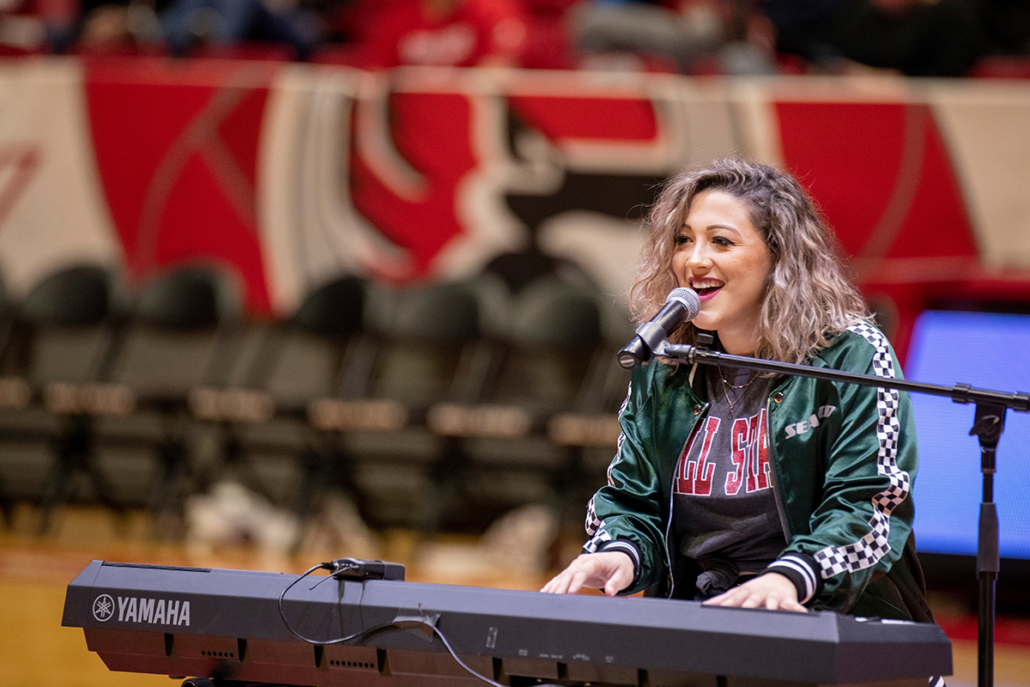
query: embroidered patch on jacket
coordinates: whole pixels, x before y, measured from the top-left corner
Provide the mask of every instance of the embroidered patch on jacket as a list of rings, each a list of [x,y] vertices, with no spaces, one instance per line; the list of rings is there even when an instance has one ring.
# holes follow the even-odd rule
[[[824,420],[831,416],[837,409],[834,405],[825,405],[818,408],[815,413],[811,414],[808,418],[789,425],[785,428],[785,438],[789,439],[797,436],[806,434],[820,425],[822,420]]]
[[[873,514],[869,521],[870,531],[858,541],[844,546],[827,547],[814,554],[821,567],[821,574],[824,579],[849,571],[853,572],[873,566],[891,550],[888,540],[890,528],[890,515],[895,508],[906,499],[910,490],[910,477],[908,473],[899,469],[896,462],[900,429],[897,413],[899,408],[899,396],[897,390],[877,387],[877,421],[876,430],[878,442],[877,466],[878,474],[888,476],[890,484],[887,489],[872,497]],[[864,337],[876,349],[873,366],[875,375],[885,378],[895,378],[893,361],[886,338],[872,326],[862,323],[848,328]]]

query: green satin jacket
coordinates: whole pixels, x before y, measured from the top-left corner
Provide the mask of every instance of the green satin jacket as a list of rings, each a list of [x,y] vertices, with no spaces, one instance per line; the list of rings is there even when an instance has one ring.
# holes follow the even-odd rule
[[[768,568],[805,581],[802,602],[812,609],[828,609],[862,616],[932,621],[912,536],[913,506],[911,490],[917,468],[917,448],[911,404],[906,392],[800,377],[786,377],[769,392],[766,408],[772,482],[788,546]],[[636,368],[620,416],[622,430],[616,455],[608,469],[608,483],[595,494],[588,507],[586,551],[621,549],[634,559],[637,577],[624,594],[647,589],[658,595],[693,597],[674,587],[691,583],[690,562],[670,547],[672,487],[686,445],[708,410],[703,374],[692,374],[691,366],[655,362]],[[887,338],[871,324],[853,325],[811,360],[811,365],[891,378],[902,374]]]

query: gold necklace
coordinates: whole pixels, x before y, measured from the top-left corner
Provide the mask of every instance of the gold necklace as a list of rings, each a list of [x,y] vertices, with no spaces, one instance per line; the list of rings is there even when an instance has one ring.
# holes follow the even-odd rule
[[[724,390],[724,394],[732,417],[736,417],[734,405],[741,400],[746,393],[748,388],[757,380],[760,375],[756,372],[746,384],[738,385],[731,384],[726,381],[721,366],[717,364],[719,374]],[[730,388],[742,390],[735,401],[730,399],[729,392]]]

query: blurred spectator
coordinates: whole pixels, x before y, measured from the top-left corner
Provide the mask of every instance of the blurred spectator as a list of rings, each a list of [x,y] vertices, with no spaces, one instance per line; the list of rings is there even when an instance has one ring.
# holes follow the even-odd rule
[[[74,36],[75,25],[80,11],[78,0],[0,0],[0,45],[10,51],[39,52],[47,50],[62,51]]]
[[[981,52],[979,18],[974,0],[765,0],[765,9],[777,30],[777,48],[782,52],[800,55],[810,62],[816,70],[837,73],[853,70],[855,65],[895,71],[910,76],[959,76],[967,74]]]
[[[569,36],[567,15],[570,8],[577,4],[581,0],[521,0],[527,15],[527,40],[521,54],[521,63],[523,67],[530,68],[557,69],[572,69],[576,66],[571,49],[571,42]]]
[[[161,16],[165,39],[176,54],[186,54],[198,47],[213,45],[227,45],[247,41],[278,43],[292,48],[299,59],[305,59],[312,48],[311,37],[305,37],[301,27],[302,7],[297,0],[175,0]]]
[[[777,72],[772,53],[773,40],[771,26],[765,16],[746,0],[594,0],[579,4],[570,14],[574,46],[584,58],[585,66],[605,65],[606,55],[628,54],[667,63],[670,69],[684,73],[698,72],[699,65],[715,64],[714,71],[729,74],[767,74]]]
[[[984,49],[985,53],[993,55],[1003,55],[1026,56],[1030,55],[1030,3],[1025,0],[981,0],[981,8],[985,42]]]
[[[360,12],[355,13],[358,20],[354,62],[358,66],[369,68],[385,68],[403,65],[425,65],[465,67],[478,65],[515,66],[520,64],[527,37],[526,15],[516,0],[362,0]]]
[[[77,50],[85,52],[122,53],[135,51],[160,53],[164,51],[164,42],[157,13],[169,5],[172,0],[124,0],[117,2],[98,0],[82,0],[81,5],[81,17]]]
[[[295,23],[301,32],[309,41],[311,45],[316,46],[328,43],[348,43],[356,40],[355,28],[357,23],[357,12],[364,3],[360,0],[299,0],[296,12],[298,18]]]

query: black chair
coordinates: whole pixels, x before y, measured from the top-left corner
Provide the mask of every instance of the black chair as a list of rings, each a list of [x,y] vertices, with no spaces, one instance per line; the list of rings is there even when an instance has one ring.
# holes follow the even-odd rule
[[[630,373],[617,364],[617,352],[630,341],[634,334],[634,329],[624,305],[609,296],[600,302],[602,337],[595,349],[591,366],[583,378],[574,403],[551,415],[547,422],[546,433],[551,443],[562,448],[566,452],[565,467],[558,480],[563,524],[573,524],[577,532],[581,531],[583,508],[592,494],[605,483],[607,470],[616,450],[620,431],[618,412],[627,395]]]
[[[596,402],[600,381],[608,373],[608,365],[599,352],[604,338],[603,312],[598,291],[589,285],[568,282],[549,274],[522,288],[512,299],[510,324],[505,333],[501,353],[477,403],[463,405],[449,404],[437,406],[430,414],[430,425],[437,433],[454,438],[462,456],[461,473],[454,478],[453,496],[448,505],[450,521],[484,524],[511,508],[532,503],[563,504],[567,490],[576,482],[579,470],[575,452],[548,438],[548,425],[557,414],[589,407]]]
[[[50,444],[56,460],[41,496],[40,532],[48,531],[54,510],[75,496],[76,476],[84,476],[92,486],[99,501],[116,512],[124,510],[110,481],[97,464],[93,439],[94,426],[89,411],[90,400],[97,396],[95,384],[101,380],[124,313],[124,299],[118,279],[112,270],[97,265],[75,265],[60,270],[41,281],[28,293],[15,310],[2,363],[5,375],[5,407],[17,406],[14,384],[19,381],[26,386],[23,401],[37,395],[43,402],[41,406],[23,407],[5,416],[2,430],[7,440]]]
[[[117,449],[142,449],[157,456],[157,475],[141,466],[138,454],[120,457],[119,468],[126,478],[151,483],[147,506],[157,516],[174,518],[183,495],[199,487],[192,481],[199,472],[193,462],[192,444],[203,438],[189,408],[190,393],[199,387],[224,387],[236,367],[242,331],[242,293],[238,279],[225,268],[209,265],[186,265],[172,269],[150,280],[137,292],[131,316],[123,328],[109,360],[106,383],[130,390],[135,400],[135,413],[123,416],[110,415],[99,419],[98,430],[102,443],[110,449],[112,462],[118,459]]]
[[[235,472],[235,477],[276,501],[291,500],[292,509],[303,522],[311,516],[328,490],[336,486],[353,495],[354,491],[348,456],[339,442],[339,432],[316,427],[308,422],[308,404],[314,399],[333,397],[339,388],[348,386],[347,376],[369,365],[369,342],[362,340],[368,284],[355,276],[340,276],[314,289],[287,321],[272,321],[252,326],[253,336],[241,358],[240,373],[223,389],[204,389],[205,402],[195,393],[194,415],[219,422],[223,436],[223,471]],[[263,480],[258,476],[257,461],[272,457],[273,469],[280,466],[283,454],[302,457],[302,475],[296,488],[291,490],[292,479]],[[357,375],[366,379],[367,371]]]
[[[0,408],[20,408],[27,404],[30,398],[30,391],[24,381],[17,377],[11,376],[1,376],[0,381]],[[7,298],[5,282],[0,278],[0,361],[2,359],[13,329],[14,316],[13,309]],[[11,526],[13,522],[13,503],[8,494],[2,474],[0,474],[0,517],[7,526]]]
[[[354,480],[370,506],[362,510],[367,519],[379,526],[417,526],[425,532],[436,530],[442,517],[439,504],[447,500],[440,493],[449,489],[450,475],[460,466],[460,456],[452,438],[426,427],[428,413],[445,403],[469,403],[478,400],[495,362],[494,332],[505,325],[507,294],[500,281],[488,276],[467,281],[440,283],[375,292],[368,306],[370,335],[374,352],[366,369],[354,368],[346,384],[339,389],[336,399],[326,401],[325,410],[339,407],[341,417],[350,416],[342,440],[355,461]]]

